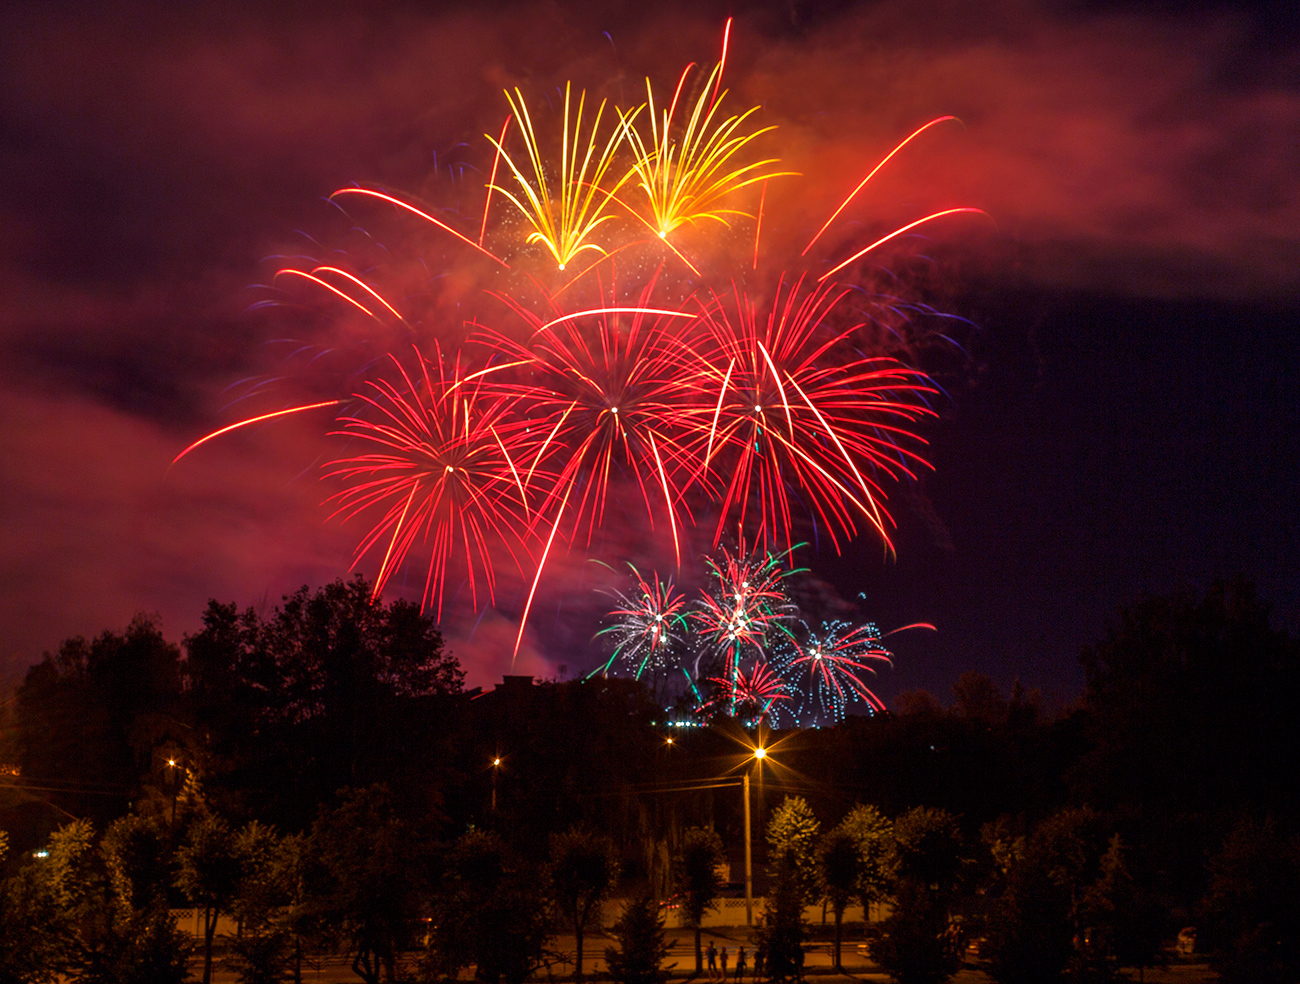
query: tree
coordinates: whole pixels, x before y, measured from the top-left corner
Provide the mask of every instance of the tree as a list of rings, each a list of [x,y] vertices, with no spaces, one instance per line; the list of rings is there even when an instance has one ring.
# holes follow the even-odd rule
[[[663,984],[671,978],[671,968],[662,967],[670,949],[664,938],[663,922],[653,898],[643,896],[629,902],[622,916],[614,927],[614,934],[619,946],[604,950],[609,974],[617,984]]]
[[[954,932],[954,920],[963,860],[962,838],[954,817],[941,809],[915,808],[900,816],[894,824],[896,864],[892,893],[896,909],[884,923],[884,935],[874,951],[877,960],[899,984],[939,984],[953,976],[960,967],[962,949],[960,936]]]
[[[1073,772],[1077,799],[1125,814],[1123,834],[1146,869],[1165,872],[1177,907],[1190,911],[1205,891],[1205,858],[1215,854],[1243,810],[1293,816],[1300,808],[1300,775],[1294,767],[1292,750],[1300,743],[1300,719],[1294,710],[1300,700],[1300,643],[1270,625],[1270,612],[1249,581],[1214,582],[1202,595],[1187,593],[1143,597],[1120,613],[1102,641],[1082,654],[1086,682],[1084,719],[1090,750]]]
[[[1088,809],[1067,809],[1041,822],[1023,841],[1004,828],[996,839],[995,859],[1003,869],[1003,885],[993,902],[985,945],[981,947],[990,975],[1000,984],[1043,984],[1063,978],[1076,956],[1074,940],[1081,935],[1079,903],[1090,884],[1096,881],[1103,840],[1098,817]]]
[[[237,835],[236,848],[243,864],[242,878],[231,909],[240,926],[240,933],[231,943],[232,957],[229,963],[237,971],[240,984],[279,984],[293,968],[297,980],[301,949],[297,928],[302,906],[302,848],[304,839],[300,836],[280,837],[275,830],[254,821],[246,825]]]
[[[857,847],[860,861],[857,895],[864,912],[864,921],[870,921],[870,906],[885,899],[893,877],[894,845],[893,825],[875,806],[858,804],[849,811],[839,827],[852,836]]]
[[[138,615],[122,633],[105,632],[90,642],[80,636],[64,641],[55,655],[47,653],[39,664],[29,669],[16,693],[18,762],[25,780],[46,786],[95,791],[90,795],[51,791],[49,800],[65,815],[88,816],[103,824],[121,814],[136,792],[143,776],[151,770],[154,743],[183,741],[185,734],[179,720],[181,697],[179,649],[165,640],[155,620]]]
[[[368,984],[395,980],[398,955],[412,946],[421,892],[420,872],[424,866],[423,847],[412,828],[398,816],[387,786],[379,785],[343,792],[339,806],[322,810],[311,830],[310,848],[314,873],[313,906],[319,918],[331,928],[334,942],[351,961],[352,970]]]
[[[178,984],[186,978],[189,942],[176,928],[162,897],[140,892],[145,907],[133,906],[129,879],[114,871],[113,848],[102,841],[96,845],[92,826],[85,820],[72,822],[54,833],[42,855],[32,859],[0,887],[0,981],[45,983],[62,976],[87,984]]]
[[[582,977],[584,931],[594,908],[607,896],[614,886],[618,869],[613,843],[607,836],[571,828],[568,832],[552,837],[550,870],[556,903],[574,930],[576,943],[575,976]]]
[[[455,980],[462,969],[472,963],[477,964],[477,979],[493,984],[503,979],[509,984],[521,984],[541,963],[549,933],[546,881],[540,869],[515,855],[496,834],[471,831],[460,838],[449,853],[432,899],[429,949],[423,962],[426,975],[438,980]]]
[[[422,769],[428,760],[430,702],[460,691],[464,677],[456,661],[444,648],[434,621],[409,602],[373,603],[371,586],[359,577],[286,596],[268,617],[211,601],[200,633],[187,640],[186,681],[197,723],[213,764],[213,784],[243,793],[250,811],[291,831],[307,826],[317,804],[327,802],[339,788],[362,788],[383,781],[412,801],[429,793]]]
[[[718,869],[726,860],[721,840],[714,831],[702,828],[690,828],[685,833],[680,851],[674,861],[674,882],[682,898],[681,909],[689,925],[694,931],[696,974],[703,972],[703,957],[701,943],[701,924],[705,913],[713,907],[723,884]]]
[[[47,864],[29,862],[11,876],[0,882],[0,980],[7,984],[44,984],[66,963],[63,935],[65,914],[56,907],[46,874]],[[7,854],[8,838],[6,833],[3,837],[4,852],[0,852],[0,858]]]
[[[766,837],[773,877],[787,855],[791,858],[801,900],[805,905],[815,903],[820,895],[816,849],[820,824],[806,800],[800,796],[786,796],[781,804],[773,811],[766,830]]]
[[[823,837],[818,846],[817,854],[820,878],[826,898],[830,905],[834,917],[835,931],[832,966],[838,973],[844,973],[841,958],[842,924],[844,911],[850,902],[858,893],[862,878],[863,863],[856,839],[850,832],[841,827],[833,830]]]
[[[977,671],[967,671],[962,673],[952,688],[955,699],[954,710],[958,716],[991,727],[999,727],[1006,723],[1009,709],[1007,701],[997,684],[987,674]]]
[[[210,984],[214,938],[219,915],[229,910],[238,890],[243,873],[235,836],[226,821],[209,813],[191,826],[178,852],[177,886],[191,902],[204,909],[204,955],[203,984]]]
[[[1226,984],[1280,984],[1300,979],[1300,837],[1286,835],[1271,817],[1262,821],[1246,817],[1237,823],[1210,864],[1210,883],[1204,900],[1205,938],[1212,964]]]
[[[116,820],[103,835],[101,846],[115,892],[135,909],[149,909],[155,906],[167,907],[167,891],[176,878],[175,859],[170,836],[159,818],[130,814]]]
[[[765,972],[768,978],[776,984],[803,979],[803,880],[797,868],[794,851],[785,851],[778,855],[773,870],[773,883],[769,895],[766,915],[756,932],[756,945],[765,956]]]
[[[1168,920],[1153,899],[1136,884],[1125,862],[1125,849],[1119,835],[1114,834],[1100,862],[1100,873],[1096,881],[1086,889],[1078,907],[1080,924],[1086,944],[1082,955],[1087,971],[1102,979],[1118,977],[1121,967],[1137,967],[1141,977],[1145,968],[1161,962],[1161,946]]]

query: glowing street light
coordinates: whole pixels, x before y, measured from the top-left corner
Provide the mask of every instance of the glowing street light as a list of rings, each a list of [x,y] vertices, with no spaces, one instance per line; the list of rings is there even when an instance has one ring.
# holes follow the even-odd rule
[[[494,816],[497,808],[497,793],[498,775],[502,760],[499,755],[493,758],[492,763],[492,779],[491,802],[490,811]]]
[[[180,783],[180,777],[176,770],[178,765],[177,759],[173,756],[166,760],[168,771],[169,784],[171,787],[172,799],[171,810],[171,826],[175,827],[176,807]]]
[[[768,755],[766,749],[760,746],[753,749],[752,763],[747,763],[743,772],[744,840],[746,923],[753,926],[752,869],[751,820],[750,791],[750,768],[758,768]]]

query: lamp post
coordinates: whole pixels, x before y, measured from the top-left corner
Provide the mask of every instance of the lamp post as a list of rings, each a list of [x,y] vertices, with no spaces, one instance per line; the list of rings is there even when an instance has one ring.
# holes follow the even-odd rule
[[[750,765],[744,770],[742,785],[743,793],[744,839],[746,925],[753,926],[752,870],[751,821],[750,790]],[[766,750],[761,747],[755,749],[752,757],[756,765],[766,758]]]
[[[174,829],[175,823],[176,804],[178,795],[178,786],[176,770],[177,763],[175,757],[170,757],[167,762],[169,773],[172,796],[171,813],[171,825]]]
[[[497,787],[499,768],[501,764],[501,758],[498,756],[492,760],[492,777],[491,806],[490,813],[495,814],[497,807]]]

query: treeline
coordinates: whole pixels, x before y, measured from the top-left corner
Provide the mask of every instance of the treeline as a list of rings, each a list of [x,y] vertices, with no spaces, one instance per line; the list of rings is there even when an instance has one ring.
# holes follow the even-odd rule
[[[513,678],[489,693],[464,692],[461,671],[430,621],[410,604],[372,605],[360,579],[296,593],[267,614],[211,602],[200,632],[176,646],[147,618],[93,640],[71,639],[30,670],[12,702],[0,820],[9,840],[0,895],[0,980],[45,980],[53,966],[82,980],[161,980],[182,943],[164,913],[179,904],[233,914],[243,927],[233,956],[247,980],[284,980],[306,951],[345,951],[364,980],[394,979],[401,953],[430,980],[473,965],[484,978],[514,980],[534,970],[559,926],[580,937],[593,910],[582,878],[561,890],[563,844],[580,846],[604,893],[651,899],[715,896],[722,886],[699,883],[703,849],[739,868],[745,835],[739,774],[752,770],[758,893],[767,895],[768,920],[759,939],[769,977],[797,971],[803,904],[824,899],[838,929],[850,904],[893,903],[872,955],[900,981],[944,981],[976,939],[983,968],[1001,983],[1102,979],[1159,962],[1178,930],[1195,926],[1203,949],[1227,981],[1294,981],[1300,973],[1300,774],[1291,766],[1300,733],[1300,652],[1246,583],[1215,584],[1202,596],[1147,597],[1125,610],[1083,659],[1087,690],[1076,704],[1049,719],[1022,689],[1006,696],[984,675],[964,674],[948,707],[926,694],[908,695],[895,715],[851,719],[837,728],[768,736],[761,769],[747,755],[757,736],[729,722],[705,729],[673,727],[647,691],[630,681],[539,682]],[[627,908],[634,952],[653,952],[653,908]],[[18,942],[33,924],[48,926],[46,949]]]

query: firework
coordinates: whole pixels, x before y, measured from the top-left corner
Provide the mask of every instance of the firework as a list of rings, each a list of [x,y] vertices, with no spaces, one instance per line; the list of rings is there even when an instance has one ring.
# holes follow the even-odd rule
[[[571,108],[571,86],[566,83],[565,90],[559,177],[548,179],[546,162],[521,91],[506,94],[527,150],[531,174],[524,174],[501,142],[487,134],[516,180],[518,193],[494,184],[489,187],[512,202],[534,230],[527,236],[527,243],[540,243],[556,261],[560,272],[584,251],[605,251],[590,239],[597,228],[614,217],[608,211],[611,196],[618,188],[605,190],[602,185],[623,135],[624,127],[614,127],[603,148],[599,148],[599,128],[606,103],[602,100],[584,137],[583,126],[585,91],[580,94],[570,130]]]
[[[556,482],[548,493],[547,507],[557,525],[567,518],[577,540],[585,545],[602,523],[612,477],[618,474],[630,474],[653,528],[659,511],[678,545],[683,481],[698,473],[682,443],[691,419],[680,408],[689,401],[690,383],[682,374],[675,325],[696,318],[693,313],[650,306],[655,284],[653,279],[641,293],[637,304],[568,312],[554,308],[548,321],[508,297],[501,298],[523,323],[529,340],[521,344],[499,331],[483,328],[475,339],[504,361],[481,374],[510,404],[513,413],[543,437],[528,468],[530,475],[550,457],[559,459]]]
[[[746,659],[758,660],[777,635],[789,636],[795,609],[783,589],[782,581],[794,572],[782,568],[782,561],[789,555],[749,554],[742,545],[735,554],[723,547],[719,561],[708,560],[712,583],[710,589],[703,592],[691,616],[705,645],[725,660],[725,677],[732,681],[733,696]],[[694,676],[699,677],[699,660],[697,656]]]
[[[909,426],[933,413],[922,398],[935,392],[922,374],[892,359],[860,357],[852,346],[861,321],[836,330],[828,326],[850,291],[829,286],[804,292],[801,280],[788,288],[778,288],[772,307],[763,315],[737,290],[729,303],[718,297],[702,318],[703,340],[696,354],[707,391],[696,414],[709,416],[704,463],[729,477],[715,541],[730,522],[756,528],[759,542],[789,551],[795,498],[827,529],[837,550],[863,520],[890,546],[893,521],[884,506],[883,479],[915,478],[914,467],[930,467],[913,448],[924,443]]]
[[[675,116],[693,66],[688,66],[680,78],[669,106],[660,113],[656,108],[652,85],[647,78],[647,104],[621,116],[626,138],[636,155],[628,178],[634,177],[650,215],[641,219],[661,239],[666,240],[673,231],[686,224],[695,225],[708,220],[727,226],[729,217],[752,217],[748,212],[724,204],[737,191],[779,175],[769,167],[779,162],[773,158],[747,163],[737,163],[734,158],[752,142],[776,127],[751,128],[747,125],[758,107],[722,119],[719,110],[726,91],[718,92],[723,68],[719,63],[706,80],[691,112],[679,129]],[[643,111],[650,130],[645,134],[635,125]]]
[[[877,665],[892,665],[893,654],[884,646],[881,634],[874,624],[870,623],[853,628],[847,623],[837,620],[823,623],[818,631],[809,635],[802,645],[792,646],[782,664],[783,671],[790,680],[803,676],[810,693],[822,711],[836,721],[841,720],[850,704],[862,700],[874,711],[884,710],[884,705],[863,680],[863,673],[874,673]]]
[[[616,644],[604,673],[619,664],[639,678],[693,631],[697,641],[692,687],[706,653],[723,664],[728,708],[749,700],[770,720],[778,701],[790,702],[767,658],[803,631],[781,585],[800,524],[809,518],[837,549],[868,530],[892,550],[886,490],[926,468],[918,425],[934,414],[926,402],[936,391],[921,371],[884,353],[873,334],[878,312],[830,279],[871,251],[919,226],[972,208],[944,209],[897,229],[863,248],[834,244],[844,260],[825,273],[777,277],[775,288],[721,289],[731,272],[695,266],[674,241],[688,229],[726,229],[752,217],[756,268],[768,179],[789,175],[758,148],[775,128],[759,124],[757,107],[731,112],[723,84],[730,20],[720,61],[707,75],[687,66],[665,106],[647,79],[645,104],[613,110],[566,83],[557,135],[538,131],[522,89],[505,92],[510,112],[494,138],[481,215],[467,221],[371,187],[342,188],[331,199],[373,203],[419,219],[455,241],[467,261],[486,256],[498,264],[466,263],[467,275],[489,277],[499,319],[478,311],[431,323],[388,302],[379,286],[336,265],[284,266],[274,280],[364,315],[370,328],[393,329],[418,342],[416,368],[377,372],[370,361],[337,397],[248,418],[201,438],[178,456],[231,429],[316,408],[343,407],[336,432],[349,446],[325,471],[341,487],[333,498],[337,516],[371,519],[356,556],[378,558],[377,595],[412,555],[428,551],[423,602],[441,618],[447,590],[462,577],[472,606],[496,599],[496,561],[511,561],[531,583],[520,614],[516,653],[553,549],[591,550],[614,515],[643,514],[654,531],[670,534],[678,565],[708,538],[716,551],[725,531],[737,531],[741,546],[709,563],[710,587],[690,611],[671,581],[639,574],[601,633]],[[873,701],[857,676],[874,658],[865,631],[833,627],[818,697],[835,714],[852,700]],[[880,169],[943,116],[915,130],[868,174],[807,243],[806,256]],[[695,276],[671,280],[679,264],[644,265],[663,243]],[[506,260],[540,250],[553,263],[512,268]],[[471,332],[464,350],[443,349],[467,325]]]
[[[530,453],[534,438],[510,416],[503,400],[484,394],[480,384],[465,381],[458,363],[449,363],[439,355],[433,360],[420,359],[416,380],[394,359],[400,383],[376,379],[356,399],[370,414],[342,416],[340,435],[375,449],[327,464],[325,473],[342,481],[336,514],[348,518],[375,510],[380,515],[357,549],[358,560],[372,550],[384,550],[374,588],[376,598],[417,541],[427,543],[431,553],[422,600],[441,617],[448,561],[461,561],[475,606],[480,578],[492,599],[495,586],[494,562],[504,551],[516,561],[530,523],[529,496],[518,463]]]
[[[635,582],[635,589],[628,593],[618,592],[616,596],[619,606],[608,614],[616,622],[599,631],[596,636],[608,635],[616,644],[608,661],[591,674],[607,675],[614,664],[620,660],[627,664],[636,679],[640,679],[647,668],[652,671],[667,669],[674,650],[684,642],[690,627],[685,614],[686,597],[675,590],[672,579],[662,580],[654,573],[648,579],[633,565],[629,563]]]
[[[549,460],[557,463],[539,514],[550,526],[525,605],[516,648],[556,537],[566,527],[571,539],[585,546],[602,523],[612,481],[619,475],[630,475],[653,529],[659,502],[679,559],[683,482],[700,476],[682,443],[684,417],[680,407],[688,395],[671,325],[695,319],[693,313],[649,306],[655,283],[652,278],[635,306],[612,305],[565,313],[554,306],[547,321],[508,296],[501,298],[524,324],[528,341],[523,344],[498,331],[482,328],[476,338],[491,353],[505,357],[503,362],[478,373],[510,407],[513,414],[540,441],[527,467],[527,481],[533,486]]]
[[[746,717],[752,726],[764,721],[770,725],[775,724],[784,705],[777,702],[790,701],[791,695],[784,681],[765,661],[758,661],[748,673],[740,672],[720,678],[708,678],[715,686],[713,697],[701,705],[700,712],[706,716],[725,709],[729,715]]]

